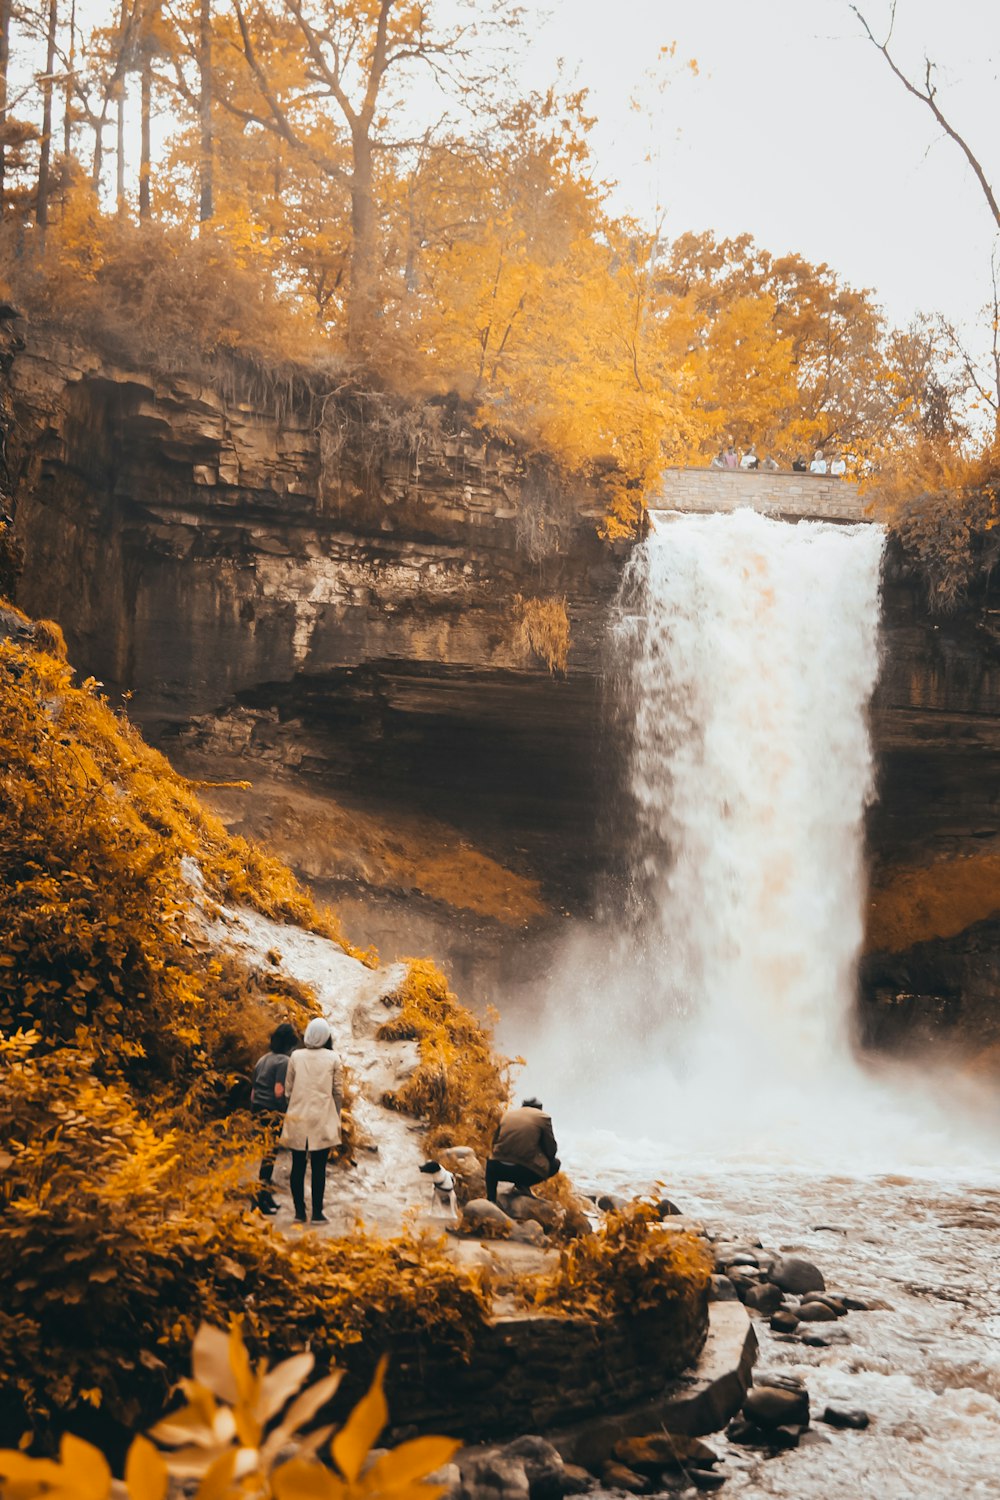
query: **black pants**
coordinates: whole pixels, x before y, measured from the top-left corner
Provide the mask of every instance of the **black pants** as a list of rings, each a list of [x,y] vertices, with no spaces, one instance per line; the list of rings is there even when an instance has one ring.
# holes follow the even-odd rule
[[[292,1150],[292,1166],[290,1176],[290,1185],[296,1217],[305,1218],[305,1180],[307,1157],[311,1167],[311,1190],[312,1214],[314,1218],[322,1213],[324,1198],[327,1162],[329,1155],[329,1149],[311,1151]]]
[[[558,1160],[549,1171],[544,1173],[528,1167],[509,1163],[495,1158],[488,1158],[485,1170],[487,1198],[496,1204],[498,1185],[502,1182],[508,1182],[520,1189],[528,1189],[556,1174],[559,1168]]]
[[[278,1142],[284,1118],[283,1112],[276,1110],[253,1110],[254,1118],[262,1138],[264,1152],[259,1171],[259,1178],[262,1185],[267,1186],[272,1182]]]

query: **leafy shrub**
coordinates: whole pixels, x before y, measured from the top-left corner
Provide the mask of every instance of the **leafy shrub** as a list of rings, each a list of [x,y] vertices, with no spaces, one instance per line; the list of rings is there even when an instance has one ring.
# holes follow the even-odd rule
[[[410,960],[406,979],[394,998],[399,1011],[379,1028],[380,1039],[416,1039],[419,1049],[419,1066],[401,1089],[383,1096],[385,1105],[425,1118],[431,1127],[426,1143],[430,1152],[448,1145],[468,1145],[481,1154],[486,1153],[507,1102],[509,1079],[508,1063],[493,1052],[489,1034],[448,988],[447,980],[429,959]]]
[[[705,1244],[696,1236],[662,1228],[654,1205],[636,1200],[607,1214],[596,1233],[579,1238],[561,1250],[559,1266],[552,1274],[526,1288],[527,1295],[538,1304],[550,1310],[592,1315],[639,1314],[670,1308],[694,1322],[705,1300],[713,1260]]]

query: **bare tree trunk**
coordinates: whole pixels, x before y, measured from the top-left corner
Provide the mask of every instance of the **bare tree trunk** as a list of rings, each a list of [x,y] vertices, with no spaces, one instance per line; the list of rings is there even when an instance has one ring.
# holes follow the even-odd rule
[[[199,220],[203,223],[212,219],[214,212],[214,150],[212,120],[212,23],[211,0],[200,0],[199,58],[200,80],[200,146],[199,163],[200,185]]]
[[[124,216],[126,209],[125,186],[125,119],[126,85],[124,76],[118,81],[116,105],[116,211],[119,216]]]
[[[72,97],[75,60],[76,32],[76,0],[72,0],[70,18],[70,32],[67,73],[64,92],[63,147],[64,155],[68,158],[71,152],[72,140]]]
[[[9,58],[10,25],[12,6],[12,0],[0,0],[0,220],[5,212],[6,173],[6,156],[3,139],[7,110],[7,81]]]
[[[349,292],[347,307],[347,340],[349,353],[362,358],[370,352],[374,339],[377,304],[377,251],[378,247],[377,214],[374,195],[374,176],[372,142],[360,128],[353,131],[353,168],[351,180],[351,207],[352,241]]]
[[[141,75],[141,153],[139,183],[139,214],[140,222],[147,222],[150,216],[151,129],[152,75],[152,58],[148,47],[144,54]]]
[[[48,17],[46,61],[43,83],[43,118],[37,186],[36,221],[39,231],[40,250],[44,252],[46,231],[48,222],[48,201],[51,155],[53,76],[58,15],[58,0],[50,0]]]

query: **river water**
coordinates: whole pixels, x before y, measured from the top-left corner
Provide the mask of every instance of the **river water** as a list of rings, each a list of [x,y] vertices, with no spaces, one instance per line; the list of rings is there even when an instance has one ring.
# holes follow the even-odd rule
[[[552,1109],[568,1169],[583,1186],[632,1193],[659,1184],[721,1238],[801,1250],[822,1265],[828,1286],[887,1304],[842,1321],[851,1342],[819,1350],[776,1339],[762,1321],[759,1367],[804,1376],[817,1417],[827,1402],[865,1408],[873,1423],[864,1433],[818,1428],[830,1438],[769,1461],[731,1444],[726,1450],[727,1492],[811,1500],[821,1497],[1000,1497],[1000,1109],[995,1094],[973,1077],[859,1059],[853,1041],[856,966],[862,942],[865,893],[863,825],[874,782],[867,709],[878,671],[879,582],[884,538],[876,526],[789,525],[740,510],[732,515],[667,517],[635,556],[623,585],[615,631],[617,703],[631,741],[629,785],[620,818],[633,851],[630,889],[593,923],[570,932],[551,971],[503,1023],[500,1040],[531,1058],[524,1081]]]

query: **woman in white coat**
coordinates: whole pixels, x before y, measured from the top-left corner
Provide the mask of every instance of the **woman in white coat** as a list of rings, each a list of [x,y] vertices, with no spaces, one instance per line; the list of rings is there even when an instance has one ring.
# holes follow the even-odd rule
[[[327,1222],[323,1207],[327,1161],[330,1149],[341,1142],[340,1112],[343,1102],[343,1072],[341,1063],[332,1050],[331,1028],[325,1019],[318,1017],[309,1022],[304,1035],[304,1046],[292,1052],[285,1080],[287,1106],[280,1142],[293,1153],[290,1180],[296,1221],[305,1223],[305,1180],[307,1157],[311,1168],[312,1223]]]

